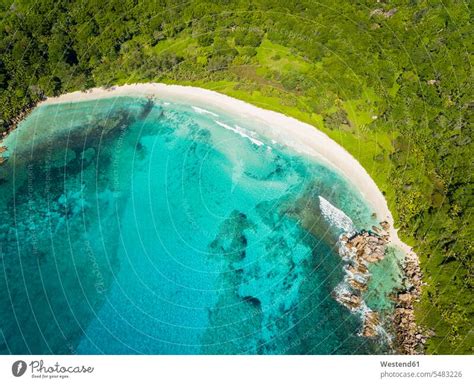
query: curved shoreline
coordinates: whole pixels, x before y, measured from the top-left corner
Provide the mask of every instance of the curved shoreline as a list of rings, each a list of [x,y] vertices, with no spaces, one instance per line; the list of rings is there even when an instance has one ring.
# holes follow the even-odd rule
[[[352,155],[336,142],[324,133],[313,126],[280,113],[260,108],[248,103],[217,92],[191,86],[169,85],[158,83],[144,83],[112,87],[107,89],[101,88],[94,88],[84,92],[78,91],[47,99],[38,103],[38,106],[63,103],[68,103],[126,96],[145,97],[155,98],[159,100],[180,103],[184,102],[204,110],[220,111],[240,116],[258,123],[255,132],[289,147],[296,151],[324,162],[340,172],[361,194],[371,206],[377,216],[378,221],[388,223],[387,230],[391,244],[403,251],[405,255],[405,262],[404,269],[407,281],[413,286],[411,278],[407,272],[407,264],[412,269],[419,269],[418,257],[411,248],[400,239],[394,225],[394,220],[384,196],[368,173]],[[411,305],[419,296],[419,286],[416,294],[411,295]],[[397,308],[402,303],[396,296]],[[9,135],[2,140],[8,142]]]
[[[47,99],[38,103],[38,106],[52,104],[87,101],[118,96],[135,96],[154,97],[166,101],[181,102],[185,101],[200,108],[215,108],[259,121],[272,128],[264,127],[260,133],[285,145],[297,151],[319,159],[328,163],[342,173],[358,190],[372,206],[380,221],[387,221],[390,225],[389,231],[391,243],[399,247],[406,253],[413,253],[412,248],[399,239],[397,231],[394,227],[394,221],[385,198],[371,177],[358,161],[340,145],[324,133],[313,126],[280,113],[260,108],[248,103],[217,92],[191,86],[171,85],[159,83],[146,83],[118,86],[107,89],[101,88],[94,88],[84,92],[78,91]]]

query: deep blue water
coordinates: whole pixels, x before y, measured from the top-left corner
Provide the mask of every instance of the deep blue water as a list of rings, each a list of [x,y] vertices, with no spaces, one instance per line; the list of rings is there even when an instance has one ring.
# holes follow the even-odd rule
[[[333,170],[264,138],[250,135],[253,123],[230,115],[202,113],[191,106],[136,98],[123,97],[85,102],[38,107],[7,140],[9,160],[0,166],[0,291],[0,353],[160,354],[361,354],[388,351],[383,341],[360,338],[361,319],[335,301],[332,292],[345,276],[336,243],[343,230],[323,217],[319,204],[320,195],[351,218],[356,229],[368,228],[375,223],[370,207],[348,181]],[[390,258],[372,271],[376,277],[365,299],[375,309],[391,309],[387,295],[397,280],[397,264]],[[245,129],[247,137],[235,131],[237,126]]]

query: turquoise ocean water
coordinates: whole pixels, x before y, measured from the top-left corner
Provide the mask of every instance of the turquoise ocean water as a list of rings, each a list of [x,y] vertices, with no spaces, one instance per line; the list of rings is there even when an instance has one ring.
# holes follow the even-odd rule
[[[381,339],[370,340],[359,336],[361,318],[335,301],[333,291],[344,278],[344,263],[338,253],[337,238],[344,230],[321,212],[320,195],[352,220],[355,229],[369,229],[375,223],[369,203],[335,170],[252,133],[253,122],[219,112],[206,113],[189,105],[128,97],[40,106],[6,140],[8,159],[0,168],[0,354],[72,354],[360,354],[389,352],[388,342]],[[396,254],[371,267],[373,277],[365,299],[370,308],[390,312],[389,292],[401,281]]]

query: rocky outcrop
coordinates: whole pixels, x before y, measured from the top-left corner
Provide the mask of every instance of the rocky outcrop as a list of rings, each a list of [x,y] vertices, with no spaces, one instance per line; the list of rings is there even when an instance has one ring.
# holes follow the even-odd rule
[[[416,256],[413,252],[409,252],[406,256],[404,264],[404,270],[405,280],[404,282],[405,290],[398,292],[394,298],[396,305],[395,311],[393,317],[393,322],[395,330],[397,348],[399,353],[412,355],[415,354],[422,354],[424,351],[424,346],[430,334],[417,325],[415,320],[414,305],[420,299],[422,284],[422,273]]]
[[[361,296],[356,293],[353,293],[349,291],[348,291],[340,293],[337,297],[336,297],[338,301],[349,309],[352,310],[358,309],[361,305],[362,304],[362,300]]]
[[[373,311],[365,305],[362,295],[367,289],[370,278],[368,267],[369,263],[375,263],[383,259],[385,255],[386,248],[390,240],[389,234],[390,226],[388,222],[384,221],[377,226],[372,227],[370,232],[362,231],[350,235],[346,234],[340,237],[340,254],[348,263],[345,267],[345,284],[340,287],[335,296],[337,301],[352,311],[360,311],[363,322],[361,336],[373,338],[379,336],[383,330],[379,313]],[[428,336],[415,322],[414,303],[419,300],[422,284],[422,276],[417,257],[413,252],[407,252],[403,266],[404,272],[403,289],[392,296],[395,303],[395,310],[392,317],[392,322],[395,335],[395,348],[398,353],[405,354],[418,354],[423,353],[426,340]]]
[[[378,336],[379,332],[380,321],[380,317],[378,313],[370,310],[365,313],[363,328],[362,332],[362,336],[367,337],[373,337]]]
[[[384,231],[389,231],[390,227],[390,225],[387,221],[384,221],[380,222],[380,225]]]
[[[385,237],[386,233],[379,230],[380,235],[375,233],[371,233],[364,231],[350,238],[346,245],[350,249],[355,249],[356,253],[356,257],[357,261],[364,261],[370,263],[376,262],[382,260],[384,257],[387,241]]]
[[[351,311],[358,311],[361,315],[363,323],[361,335],[365,337],[375,337],[380,335],[380,317],[378,313],[368,308],[363,299],[362,295],[368,288],[368,283],[370,279],[370,274],[368,270],[368,265],[379,261],[384,258],[389,236],[381,222],[382,229],[373,225],[371,232],[365,231],[342,235],[340,238],[340,247],[339,251],[343,259],[347,261],[345,268],[346,277],[343,283],[335,290],[335,299]]]
[[[346,267],[346,281],[350,290],[342,290],[337,300],[351,310],[360,310],[363,314],[363,328],[361,334],[366,337],[376,337],[383,328],[380,325],[380,317],[378,313],[365,307],[361,295],[367,288],[367,283],[370,278],[367,267],[371,263],[378,262],[384,258],[386,247],[390,240],[389,236],[390,226],[388,222],[380,222],[380,228],[374,225],[371,232],[362,231],[351,236],[343,235],[340,240],[343,247],[341,254],[350,262]],[[416,254],[411,251],[406,253],[403,268],[404,274],[403,289],[395,293],[392,298],[395,302],[395,308],[392,318],[392,322],[395,335],[395,348],[398,353],[405,354],[419,354],[423,353],[427,337],[432,336],[416,324],[415,317],[414,304],[419,300],[423,284],[421,271]]]

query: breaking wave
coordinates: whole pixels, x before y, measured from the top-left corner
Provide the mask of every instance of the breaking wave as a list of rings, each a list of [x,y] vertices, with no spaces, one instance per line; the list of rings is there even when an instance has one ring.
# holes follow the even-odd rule
[[[215,113],[202,108],[196,106],[192,106],[192,109],[196,112],[200,114],[207,114],[215,117],[219,117],[219,115]]]
[[[263,142],[259,140],[254,137],[256,135],[252,132],[250,132],[241,127],[238,126],[232,127],[217,120],[214,121],[220,126],[224,128],[234,132],[247,139],[258,146],[263,146],[264,144]]]
[[[344,232],[352,235],[357,231],[351,219],[341,210],[332,205],[330,202],[321,196],[319,196],[321,213],[326,220],[332,225],[339,229],[343,230]]]

